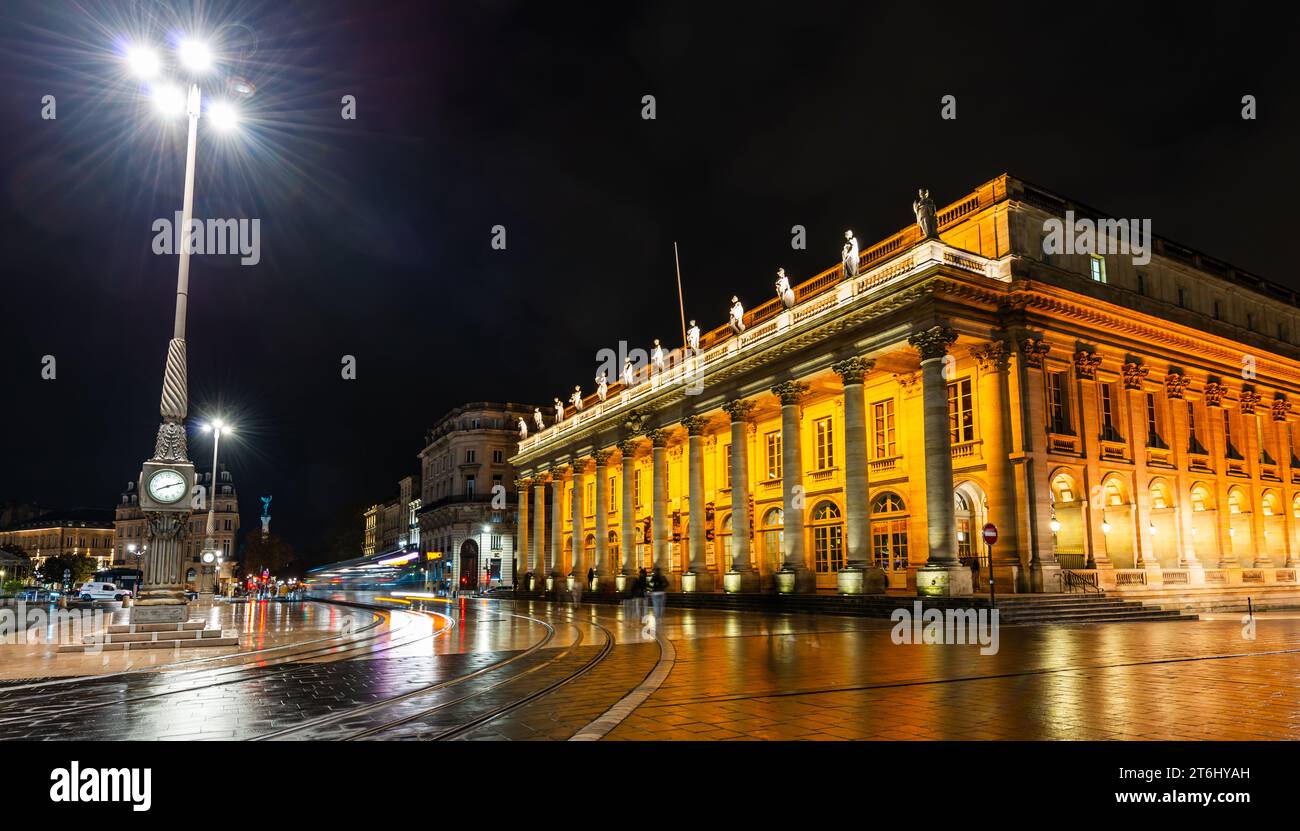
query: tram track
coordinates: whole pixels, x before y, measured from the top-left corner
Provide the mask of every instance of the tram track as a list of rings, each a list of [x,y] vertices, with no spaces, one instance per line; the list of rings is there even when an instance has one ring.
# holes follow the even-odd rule
[[[373,645],[385,632],[376,633],[354,642],[314,648],[280,657],[276,663],[250,666],[235,666],[212,670],[212,674],[224,676],[219,680],[189,685],[144,695],[100,701],[69,707],[61,707],[47,695],[40,701],[9,696],[10,689],[0,690],[0,706],[7,710],[28,705],[22,713],[8,718],[0,718],[0,726],[26,723],[43,707],[55,707],[60,715],[83,712],[251,681],[264,679],[288,673],[298,668],[302,661],[325,657],[342,660],[342,656],[361,651],[373,655],[432,639],[452,631],[458,624],[451,616],[431,611],[402,609],[397,611],[448,620],[447,626],[416,637],[390,643],[378,648]],[[312,601],[363,608],[391,615],[392,608],[354,602],[326,601]],[[88,685],[118,676],[81,676],[76,679]],[[228,659],[238,657],[241,653],[194,660]],[[124,673],[137,676],[157,674],[151,671]],[[243,654],[260,654],[261,649]],[[74,686],[66,691],[72,693],[77,691]],[[29,689],[38,685],[30,685],[20,689]],[[284,647],[300,647],[301,643]],[[244,677],[224,678],[240,674]],[[322,640],[336,640],[337,636]]]

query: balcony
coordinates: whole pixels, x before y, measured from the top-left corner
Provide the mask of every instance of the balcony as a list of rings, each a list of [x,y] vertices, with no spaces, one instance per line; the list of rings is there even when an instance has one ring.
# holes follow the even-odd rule
[[[1079,441],[1077,437],[1072,435],[1056,433],[1049,433],[1048,440],[1048,452],[1060,454],[1076,456],[1080,455],[1079,445]]]
[[[1190,471],[1209,473],[1213,473],[1214,469],[1210,462],[1210,458],[1208,453],[1192,451],[1188,455],[1188,467]]]
[[[1101,459],[1109,461],[1129,461],[1128,446],[1122,440],[1108,439],[1104,438],[1100,440],[1100,455]]]
[[[979,456],[979,446],[982,440],[973,440],[964,442],[956,443],[951,445],[951,455],[953,460],[972,459]]]
[[[1010,261],[995,261],[953,248],[939,241],[922,241],[885,260],[892,250],[883,244],[864,251],[863,262],[880,262],[845,281],[840,263],[795,287],[796,305],[785,311],[774,297],[745,314],[746,330],[737,336],[725,324],[701,336],[702,352],[692,357],[680,348],[668,354],[666,370],[655,375],[648,366],[640,369],[631,385],[613,384],[604,403],[594,396],[584,401],[584,408],[559,422],[519,440],[518,454],[530,454],[553,442],[557,442],[594,421],[633,408],[645,400],[677,387],[700,384],[707,374],[747,354],[757,352],[784,337],[790,329],[833,319],[849,307],[871,298],[891,286],[921,272],[938,267],[961,270],[1003,282],[1010,282]]]
[[[870,461],[869,466],[869,471],[871,475],[887,473],[892,473],[897,469],[898,463],[902,457],[899,455]]]

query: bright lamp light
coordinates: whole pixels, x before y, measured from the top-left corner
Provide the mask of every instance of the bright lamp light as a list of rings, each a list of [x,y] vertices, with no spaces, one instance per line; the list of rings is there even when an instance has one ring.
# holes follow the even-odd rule
[[[184,112],[186,105],[186,97],[182,90],[174,85],[166,84],[153,87],[151,96],[156,109],[165,116],[174,116]]]
[[[178,55],[181,62],[186,68],[196,72],[208,71],[212,64],[212,54],[207,45],[199,41],[188,39],[181,42],[178,47]]]
[[[225,101],[213,103],[209,109],[208,116],[211,124],[215,127],[222,130],[232,130],[238,125],[238,113],[234,106]]]
[[[126,58],[128,66],[133,74],[142,79],[151,80],[160,73],[161,63],[157,53],[153,49],[146,47],[132,47],[127,51]]]

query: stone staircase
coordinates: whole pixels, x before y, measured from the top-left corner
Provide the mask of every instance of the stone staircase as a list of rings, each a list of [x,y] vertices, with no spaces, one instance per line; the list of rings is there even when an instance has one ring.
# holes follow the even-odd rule
[[[116,624],[108,626],[104,633],[84,636],[82,644],[66,644],[58,647],[58,652],[117,651],[135,649],[239,646],[239,637],[226,637],[220,629],[206,629],[203,620],[179,623]]]
[[[686,608],[859,616],[887,619],[898,608],[914,609],[914,602],[920,601],[923,609],[986,609],[991,605],[987,594],[968,597],[919,597],[911,595],[880,595],[846,596],[826,594],[803,595],[698,593],[667,593],[666,602],[668,608]],[[1036,594],[998,595],[996,599],[1000,624],[1043,624],[1106,623],[1133,621],[1194,621],[1199,617],[1179,610],[1170,610],[1136,601],[1113,598],[1097,593],[1082,594]],[[621,598],[593,593],[583,593],[582,602],[619,603]]]

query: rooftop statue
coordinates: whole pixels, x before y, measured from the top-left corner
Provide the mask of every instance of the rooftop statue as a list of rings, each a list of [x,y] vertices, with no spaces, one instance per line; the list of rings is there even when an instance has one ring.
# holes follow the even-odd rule
[[[775,285],[777,296],[782,304],[783,308],[788,309],[792,308],[795,302],[795,297],[787,277],[783,268],[779,268],[777,273],[778,277]]]
[[[534,422],[538,430],[540,431],[544,429],[544,419],[540,407],[536,407],[534,413]]]
[[[939,237],[937,228],[936,207],[927,189],[918,189],[918,197],[913,204],[913,209],[916,217],[916,221],[925,239],[935,239]]]
[[[844,269],[844,279],[851,279],[857,275],[860,260],[858,243],[851,229],[845,232],[846,241],[842,250],[842,261]]]
[[[606,400],[608,389],[608,380],[606,371],[602,370],[596,379],[597,385],[597,394],[600,401],[603,402]]]
[[[729,314],[729,324],[733,332],[740,334],[746,328],[743,320],[744,314],[744,308],[736,295],[731,300],[732,304]]]

